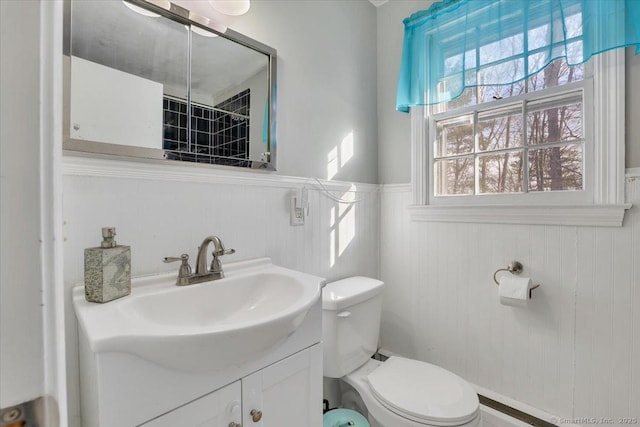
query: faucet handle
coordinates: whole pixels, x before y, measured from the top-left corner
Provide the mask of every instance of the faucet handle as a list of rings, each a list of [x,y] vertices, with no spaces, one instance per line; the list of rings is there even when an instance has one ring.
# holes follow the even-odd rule
[[[225,249],[224,245],[223,244],[220,240],[218,240],[218,244],[216,245],[212,254],[215,257],[225,255],[229,255],[235,253],[235,249]]]
[[[229,255],[235,253],[235,249],[231,249],[225,250],[223,247],[221,250],[217,250],[212,253],[212,259],[209,272],[220,273],[222,272],[222,264],[219,257],[223,255]]]
[[[186,260],[190,259],[188,254],[182,254],[181,256],[177,257],[164,257],[163,260],[164,263],[168,263]]]
[[[163,260],[164,263],[170,263],[174,262],[181,261],[181,264],[179,268],[177,280],[176,285],[184,285],[188,284],[188,278],[192,275],[192,271],[191,267],[188,262],[189,258],[189,254],[183,254],[179,257],[164,257]]]

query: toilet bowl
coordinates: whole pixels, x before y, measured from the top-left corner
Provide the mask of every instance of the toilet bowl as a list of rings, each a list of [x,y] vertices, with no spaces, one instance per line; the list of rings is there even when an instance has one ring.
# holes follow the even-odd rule
[[[477,426],[480,422],[479,400],[473,388],[460,377],[442,368],[425,362],[394,356],[384,362],[370,359],[377,349],[381,310],[383,282],[365,277],[351,277],[327,285],[323,290],[323,322],[324,376],[341,379],[343,383],[343,404],[360,412],[367,417],[372,427]]]

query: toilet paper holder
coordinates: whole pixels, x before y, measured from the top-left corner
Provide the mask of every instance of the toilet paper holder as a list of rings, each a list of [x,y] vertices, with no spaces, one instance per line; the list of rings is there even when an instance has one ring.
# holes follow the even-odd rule
[[[499,272],[503,271],[507,271],[512,274],[519,275],[523,270],[523,266],[521,262],[515,261],[511,261],[506,268],[501,268],[495,271],[493,277],[494,282],[499,286],[499,282],[496,277]],[[534,284],[530,289],[529,297],[531,298],[531,291],[539,287],[541,284]]]

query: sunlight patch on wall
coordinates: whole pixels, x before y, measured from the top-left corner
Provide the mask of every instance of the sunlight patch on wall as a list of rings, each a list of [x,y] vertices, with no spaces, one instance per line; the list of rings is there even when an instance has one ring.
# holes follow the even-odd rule
[[[342,256],[355,237],[356,231],[356,203],[350,203],[356,201],[356,188],[354,184],[351,184],[350,188],[341,194],[335,196],[346,203],[336,202],[334,206],[330,209],[329,226],[330,230],[329,239],[329,266],[332,267],[336,264],[337,259]]]
[[[340,170],[344,168],[347,164],[354,156],[355,151],[354,146],[354,134],[352,130],[346,134],[339,145],[333,147],[327,154],[327,179],[329,180],[333,179]]]
[[[340,145],[340,167],[343,168],[354,155],[354,142],[353,131],[351,131],[342,141]]]
[[[338,231],[338,256],[341,256],[353,240],[356,235],[356,204],[347,205],[345,204],[340,204],[340,209]],[[353,201],[355,198],[355,193],[350,189],[342,198]]]
[[[329,266],[330,268],[334,266],[336,261],[336,253],[335,249],[336,235],[335,223],[336,225],[336,210],[335,206],[331,208],[329,222],[330,226],[329,245]]]
[[[337,173],[339,168],[338,163],[338,147],[336,146],[331,149],[327,156],[327,179],[329,180],[333,178]]]

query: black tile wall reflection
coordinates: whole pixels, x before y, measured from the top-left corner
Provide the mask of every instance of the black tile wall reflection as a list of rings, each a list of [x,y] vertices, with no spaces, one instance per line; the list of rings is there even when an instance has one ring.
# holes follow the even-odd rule
[[[163,101],[164,129],[163,147],[167,152],[167,158],[186,161],[249,167],[252,165],[249,160],[250,100],[250,88],[218,104],[213,108],[191,103],[191,145],[190,149],[187,137],[187,122],[188,118],[186,101],[164,96]]]

